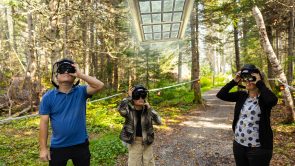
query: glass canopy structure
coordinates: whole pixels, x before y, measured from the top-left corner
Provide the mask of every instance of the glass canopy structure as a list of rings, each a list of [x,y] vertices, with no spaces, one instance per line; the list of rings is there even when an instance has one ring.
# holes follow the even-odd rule
[[[181,39],[184,35],[186,26],[190,16],[193,6],[194,0],[127,0],[133,17],[135,22],[135,28],[137,32],[138,37],[140,42],[150,42],[170,40],[174,40]]]

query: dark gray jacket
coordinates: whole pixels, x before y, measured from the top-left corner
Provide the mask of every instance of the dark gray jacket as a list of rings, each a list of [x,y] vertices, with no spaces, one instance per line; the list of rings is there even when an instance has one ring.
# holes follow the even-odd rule
[[[124,98],[119,105],[118,110],[121,116],[125,117],[125,122],[122,130],[120,135],[120,139],[125,142],[131,144],[132,144],[136,135],[136,132],[137,118],[134,106],[131,98]],[[149,110],[145,107],[142,113],[141,118],[142,134],[143,140],[143,144],[145,144],[149,145],[153,143],[154,139],[154,134],[153,123],[158,124],[156,125],[161,125],[161,119],[157,112],[151,108]]]

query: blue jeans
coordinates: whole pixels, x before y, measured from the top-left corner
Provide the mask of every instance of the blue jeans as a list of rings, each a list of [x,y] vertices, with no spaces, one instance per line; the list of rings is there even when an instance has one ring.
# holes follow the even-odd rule
[[[237,166],[269,166],[271,158],[272,158],[272,149],[263,149],[259,147],[248,147],[241,145],[235,141],[233,143],[233,149],[235,161]]]

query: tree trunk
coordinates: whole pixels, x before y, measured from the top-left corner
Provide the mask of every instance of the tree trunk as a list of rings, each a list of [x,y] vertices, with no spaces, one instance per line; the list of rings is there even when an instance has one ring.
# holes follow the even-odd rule
[[[198,1],[195,2],[194,10],[192,11],[191,18],[191,40],[192,58],[192,67],[191,80],[199,79],[199,71],[200,73],[199,66],[199,60],[198,41],[198,36],[199,38],[198,31],[199,26],[198,13]],[[192,83],[192,87],[194,91],[194,96],[193,103],[198,104],[202,104],[202,100],[200,86],[200,81],[196,81]]]
[[[118,59],[120,54],[118,53],[116,55],[116,57],[113,62],[113,88],[116,92],[118,90],[119,84],[119,59]],[[114,40],[115,48],[114,46],[116,52],[120,52],[119,51],[119,47],[120,49],[119,42],[120,36],[118,32],[120,23],[119,20],[119,16],[120,15],[116,14],[114,24],[115,22],[115,27],[113,31],[113,32],[115,36],[113,39]],[[118,10],[120,9],[116,7],[119,3],[116,0],[113,4],[115,9]]]
[[[51,46],[50,46],[51,51],[50,56],[51,62],[52,64],[59,58],[60,50],[61,52],[61,47],[58,42],[58,41],[60,37],[59,32],[58,21],[58,17],[59,5],[59,1],[55,0],[51,0],[48,2],[48,6],[50,11],[49,24],[50,22],[50,30],[48,34],[49,41]]]
[[[105,76],[105,67],[106,69],[105,60],[105,55],[107,54],[101,52],[105,52],[105,46],[106,48],[102,32],[97,32],[99,33],[98,36],[100,43],[101,43],[100,46],[99,51],[100,49],[99,57],[100,55],[100,74],[99,72],[100,77],[99,77],[101,81],[105,83],[105,85],[108,85],[104,82],[106,81]]]
[[[15,12],[15,7],[13,6],[11,6],[12,21],[12,26],[13,26],[12,30],[13,42],[13,46],[15,53],[18,53],[17,48],[16,37],[16,33],[15,35],[16,31],[15,24],[15,20],[13,16],[14,16]]]
[[[182,48],[181,50],[182,44],[179,43],[178,46],[178,83],[181,82],[182,76]]]
[[[267,35],[272,46],[273,48],[273,42],[272,27],[270,26],[266,26]],[[274,78],[274,76],[273,72],[272,67],[269,61],[269,59],[267,56],[267,62],[268,72],[267,74],[268,78]],[[276,89],[275,88],[275,80],[269,80],[269,83],[272,90]]]
[[[83,51],[83,57],[84,61],[83,65],[84,73],[87,75],[89,75],[89,48],[87,40],[88,40],[88,33],[87,33],[89,25],[88,23],[89,23],[88,17],[88,13],[86,13],[87,7],[89,6],[88,2],[89,4],[88,0],[82,0],[81,3],[82,7],[83,6],[82,19],[81,23],[82,33]]]
[[[148,55],[149,53],[148,52],[144,55],[146,55],[146,87],[149,88],[149,56]],[[150,49],[150,48],[151,47],[147,48]]]
[[[82,21],[82,25],[81,26],[82,30],[82,34],[83,48],[83,57],[84,61],[83,65],[84,73],[88,75],[89,73],[89,66],[88,62],[89,58],[88,51],[89,53],[89,48],[87,42],[87,23],[86,21]]]
[[[247,39],[248,28],[247,25],[247,20],[246,18],[242,18],[242,22],[243,22],[242,26],[243,38],[243,47],[242,45],[243,51],[243,56],[246,57],[248,56],[248,48],[246,43]]]
[[[294,55],[294,0],[292,0],[292,5],[293,7],[291,8],[290,15],[289,29],[288,36],[288,63],[287,76],[288,84],[291,85],[292,85],[294,70],[293,72]]]
[[[13,24],[11,9],[9,8],[5,8],[4,11],[5,11],[5,15],[7,27],[7,37],[9,45],[9,47],[10,49],[13,45]]]
[[[95,52],[94,47],[94,35],[95,37],[94,30],[94,22],[91,18],[90,25],[90,44],[89,49],[90,47],[89,52],[89,58],[95,57],[94,56]],[[89,73],[89,74],[93,75],[93,69],[92,71],[91,69],[92,72],[90,72],[90,68],[91,67],[88,67]],[[94,62],[89,60],[88,63],[89,63],[92,65],[87,64],[89,65],[87,66],[93,66],[90,62]]]
[[[259,30],[260,38],[261,45],[262,45],[265,52],[268,57],[273,69],[273,70],[281,81],[285,84],[287,84],[287,81],[285,73],[284,73],[282,68],[271,45],[267,36],[266,30],[263,18],[261,13],[258,7],[256,6],[255,5],[252,9],[252,12]],[[283,95],[285,99],[285,103],[287,107],[287,110],[290,115],[288,117],[287,121],[292,122],[294,122],[295,116],[294,107],[292,97],[289,88],[285,88],[283,92]]]
[[[28,31],[27,52],[27,63],[26,76],[30,77],[33,81],[34,80],[36,69],[36,57],[34,53],[34,42],[33,31],[34,33],[33,21],[32,14],[30,13],[28,13],[27,16]]]
[[[9,19],[9,15],[7,10],[8,10],[5,6],[4,8],[5,21],[4,28],[4,33],[5,31],[4,36],[4,50],[11,50],[11,44],[10,42],[11,40],[10,37],[11,39],[10,35],[11,35],[9,30],[10,28]],[[9,68],[13,67],[12,66],[12,60],[13,59],[9,58],[6,57],[10,57],[10,52],[8,51],[3,55],[6,55],[5,59],[8,59],[9,63]]]
[[[64,18],[64,25],[65,23],[64,28],[64,41],[63,45],[64,43],[63,50],[63,57],[68,57],[68,51],[67,49],[68,45],[67,47],[68,37],[68,10],[69,0],[66,0],[65,2],[65,6],[66,14]]]
[[[234,39],[235,51],[235,55],[236,69],[237,71],[241,69],[240,60],[240,56],[239,45],[238,32],[239,34],[238,29],[238,25],[233,25],[234,31]]]
[[[33,22],[32,13],[29,12],[27,15],[27,22],[28,26],[27,31],[28,31],[27,50],[27,55],[26,60],[27,58],[27,67],[25,77],[27,77],[27,82],[24,82],[24,84],[28,83],[27,88],[29,89],[30,95],[29,99],[30,107],[31,108],[33,108],[33,100],[32,102],[33,94],[33,89],[32,82],[36,81],[35,80],[35,75],[37,67],[36,58],[34,50],[34,39],[33,35],[34,29]]]
[[[277,55],[279,62],[280,60],[280,59],[279,56],[280,58],[279,53],[279,45],[280,33],[278,29],[276,29],[276,57]]]
[[[94,42],[94,48],[93,53],[91,58],[92,62],[92,71],[94,72],[91,74],[97,78],[99,77],[99,73],[98,62],[98,56],[97,49],[98,51],[98,46],[97,42]],[[93,41],[97,41],[98,39],[97,31],[94,31],[95,35],[95,40]]]
[[[117,91],[119,86],[119,75],[118,71],[119,73],[118,66],[119,65],[118,62],[119,64],[118,59],[117,57],[114,61],[114,73],[113,77],[114,75],[113,81],[114,79],[113,83],[113,87],[115,91]]]
[[[112,88],[113,82],[113,63],[110,55],[107,55],[107,70],[106,75],[107,73],[107,79],[106,83],[109,88]]]

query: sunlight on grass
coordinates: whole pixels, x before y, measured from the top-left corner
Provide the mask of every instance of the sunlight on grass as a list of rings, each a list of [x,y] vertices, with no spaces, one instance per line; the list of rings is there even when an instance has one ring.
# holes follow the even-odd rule
[[[124,147],[121,141],[118,136],[120,134],[118,133],[109,133],[96,140],[92,140],[90,143],[91,159],[91,165],[114,165],[116,157],[120,154],[126,153],[127,151],[126,147]]]

